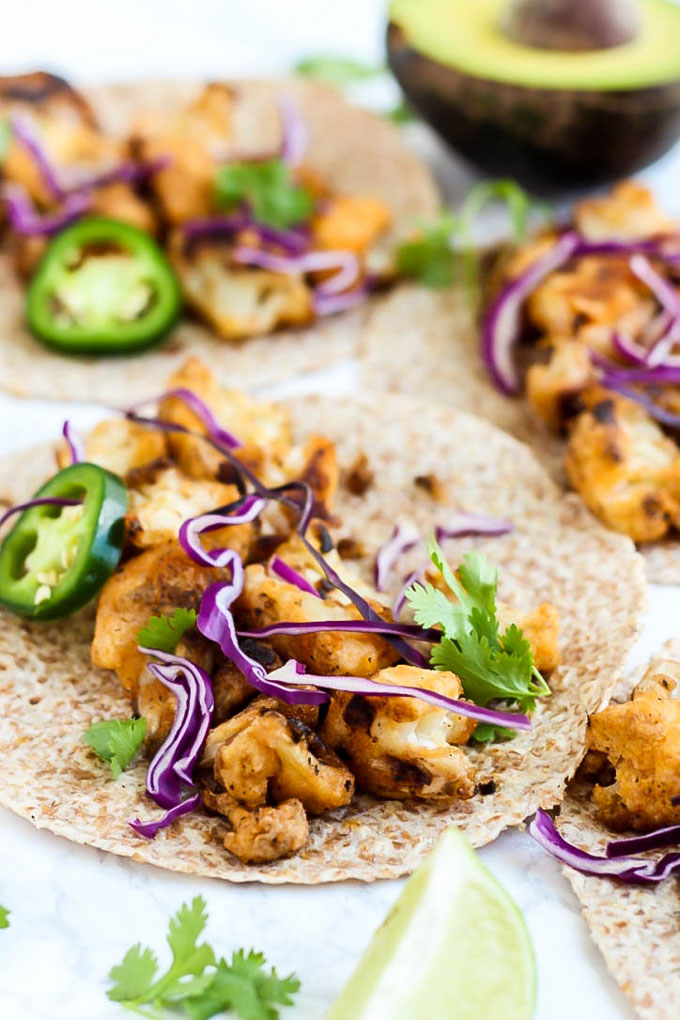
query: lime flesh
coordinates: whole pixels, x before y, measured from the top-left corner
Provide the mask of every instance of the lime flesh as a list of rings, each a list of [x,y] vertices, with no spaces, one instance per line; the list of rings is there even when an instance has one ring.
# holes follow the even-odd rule
[[[327,1020],[530,1020],[534,1012],[535,990],[535,965],[530,939],[518,908],[481,863],[458,830],[451,828],[444,834],[428,859],[416,870],[364,954],[350,980],[330,1010]]]

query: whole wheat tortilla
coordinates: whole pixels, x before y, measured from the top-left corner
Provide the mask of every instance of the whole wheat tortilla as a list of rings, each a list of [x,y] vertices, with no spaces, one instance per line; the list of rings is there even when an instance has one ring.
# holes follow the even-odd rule
[[[187,317],[160,346],[139,354],[117,358],[73,358],[52,351],[34,338],[24,325],[25,284],[14,274],[11,255],[0,251],[0,387],[17,396],[62,400],[79,400],[118,404],[142,399],[156,393],[164,380],[192,354],[204,360],[223,384],[232,385],[235,378],[243,389],[271,383],[326,366],[356,353],[358,332],[367,315],[370,300],[353,311],[323,319],[307,327],[234,342],[220,340],[211,329]],[[275,149],[281,134],[275,98],[283,91],[296,95],[310,134],[306,164],[318,172],[334,191],[380,197],[390,207],[396,226],[436,214],[440,200],[431,174],[417,156],[406,147],[399,131],[390,121],[349,105],[337,91],[320,83],[303,79],[282,79],[274,81],[233,81],[238,97],[234,111],[233,151],[242,153]],[[189,100],[202,86],[197,83],[154,81],[94,88],[86,91],[103,126],[114,134],[124,134],[135,117],[145,110],[170,109]]]
[[[505,396],[494,386],[479,355],[479,333],[471,301],[461,289],[433,290],[408,284],[401,286],[372,308],[361,339],[362,376],[366,386],[440,401],[450,407],[477,413],[528,444],[551,475],[562,487],[569,488],[564,465],[564,440],[550,433],[524,399]],[[650,581],[663,584],[680,584],[680,538],[671,537],[641,547]]]
[[[372,880],[410,873],[447,825],[458,824],[476,846],[491,842],[505,827],[519,823],[538,807],[555,805],[583,755],[586,714],[606,704],[634,638],[647,596],[643,565],[630,540],[601,527],[575,497],[561,494],[527,448],[484,421],[443,407],[392,396],[381,397],[377,413],[374,396],[353,399],[304,398],[290,405],[298,439],[313,431],[328,435],[337,443],[341,466],[349,466],[364,451],[376,478],[361,498],[341,488],[336,508],[342,520],[335,537],[356,537],[372,551],[389,536],[395,520],[410,519],[426,534],[457,508],[511,518],[515,531],[498,539],[459,540],[446,545],[450,560],[457,565],[464,551],[478,543],[500,568],[500,596],[522,612],[548,599],[560,609],[564,663],[552,676],[553,696],[540,702],[531,732],[504,744],[471,751],[485,795],[449,806],[383,801],[364,796],[326,818],[311,819],[311,843],[296,857],[262,866],[245,867],[221,848],[219,819],[201,814],[190,815],[151,842],[138,837],[125,823],[130,817],[153,817],[159,809],[143,796],[145,763],[139,763],[114,782],[82,742],[82,732],[96,719],[129,715],[130,707],[112,673],[95,670],[88,664],[93,614],[90,608],[66,623],[37,625],[8,614],[0,616],[0,802],[38,826],[83,843],[175,870],[239,881],[318,883],[346,879]],[[31,456],[15,455],[0,465],[0,496],[15,500],[30,494],[51,469],[51,449],[42,447]],[[437,475],[449,505],[434,502],[413,479],[428,472]],[[368,574],[373,555],[360,564]],[[399,588],[401,568],[393,583]]]
[[[603,955],[608,969],[643,1020],[677,1020],[680,997],[680,886],[674,877],[656,886],[628,885],[604,878],[587,876],[564,866],[563,870],[579,899],[593,938]],[[591,853],[602,854],[606,843],[613,835],[597,819],[592,798],[592,784],[579,779],[570,784],[567,797],[561,807],[558,822],[560,832],[568,840]],[[639,676],[623,682],[616,689],[616,700],[627,700]],[[666,645],[659,659],[680,659],[680,641],[674,640]]]

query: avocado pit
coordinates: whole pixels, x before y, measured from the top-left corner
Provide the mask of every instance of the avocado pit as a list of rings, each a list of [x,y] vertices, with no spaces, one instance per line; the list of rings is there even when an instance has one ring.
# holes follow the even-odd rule
[[[601,50],[630,43],[638,37],[641,29],[640,13],[635,0],[512,0],[501,19],[501,28],[509,38],[522,45],[547,50],[557,50],[571,52]]]

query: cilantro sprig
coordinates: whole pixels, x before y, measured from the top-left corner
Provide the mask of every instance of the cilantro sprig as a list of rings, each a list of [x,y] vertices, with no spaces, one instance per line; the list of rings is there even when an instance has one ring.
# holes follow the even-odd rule
[[[197,613],[194,609],[177,608],[171,616],[152,616],[144,627],[140,629],[137,636],[138,644],[144,647],[172,653],[185,632],[195,625],[197,618]]]
[[[165,973],[158,977],[159,962],[153,950],[135,944],[125,955],[121,963],[112,968],[109,975],[113,984],[108,993],[108,997],[130,1011],[153,1020],[163,1020],[166,1016],[187,1017],[191,1020],[204,1020],[230,1010],[243,1020],[277,1020],[280,1006],[292,1005],[292,996],[299,990],[299,981],[294,975],[279,977],[275,969],[267,971],[264,955],[255,952],[239,950],[233,954],[229,962],[223,958],[217,959],[211,945],[198,941],[205,928],[208,918],[205,900],[199,895],[189,905],[184,903],[170,921],[167,939],[173,959]]]
[[[0,906],[0,929],[4,929],[9,928],[10,925],[9,916],[11,912],[10,910],[1,905]]]
[[[482,552],[474,551],[466,554],[456,574],[449,566],[438,543],[432,539],[428,547],[430,558],[456,599],[452,602],[445,593],[430,583],[416,584],[407,591],[406,596],[417,622],[424,627],[442,626],[442,639],[431,651],[431,665],[436,669],[454,672],[460,678],[465,696],[482,707],[496,700],[515,703],[524,713],[535,710],[536,698],[550,694],[550,689],[534,664],[532,648],[517,624],[510,624],[501,635],[497,612],[496,599],[498,579],[497,571]],[[477,740],[486,740],[509,735],[510,731],[499,733],[497,727],[482,727]]]
[[[413,237],[406,240],[398,247],[395,259],[396,268],[401,275],[412,278],[431,288],[445,288],[462,278],[470,290],[476,286],[479,272],[479,256],[472,237],[473,226],[482,211],[490,202],[501,201],[510,215],[514,240],[519,243],[526,237],[532,216],[537,211],[544,211],[545,207],[534,201],[514,180],[500,179],[479,182],[471,189],[458,212],[445,208],[436,221],[418,224]]]
[[[147,721],[143,716],[139,718],[102,720],[91,725],[83,736],[83,741],[94,750],[98,757],[109,764],[114,779],[118,778],[123,770],[130,764],[142,746],[147,730]]]
[[[221,166],[216,177],[216,201],[221,208],[232,210],[244,201],[248,204],[255,220],[264,225],[283,230],[308,221],[315,210],[315,199],[307,189],[296,183],[290,169],[281,159],[273,158],[251,163],[232,163]]]
[[[309,56],[299,60],[293,68],[296,73],[324,81],[337,87],[343,87],[361,81],[371,80],[387,72],[386,64],[372,64],[347,57],[321,54]]]

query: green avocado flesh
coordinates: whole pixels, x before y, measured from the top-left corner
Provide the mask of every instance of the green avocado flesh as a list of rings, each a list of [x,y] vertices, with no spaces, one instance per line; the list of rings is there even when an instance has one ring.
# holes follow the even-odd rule
[[[509,0],[391,0],[390,20],[402,29],[410,45],[422,54],[436,61],[478,78],[539,88],[581,90],[627,90],[657,85],[680,79],[680,8],[666,0],[642,0],[640,7],[642,27],[639,37],[630,43],[608,49],[574,53],[523,46],[505,37],[500,28],[501,18]]]

